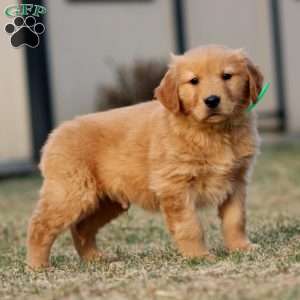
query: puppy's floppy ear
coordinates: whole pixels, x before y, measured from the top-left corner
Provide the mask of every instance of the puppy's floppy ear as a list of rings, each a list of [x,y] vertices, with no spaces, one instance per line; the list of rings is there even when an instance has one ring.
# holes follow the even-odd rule
[[[171,54],[171,56],[173,63],[174,64],[170,65],[169,69],[161,81],[159,86],[156,88],[154,93],[155,97],[170,111],[174,113],[178,113],[180,110],[180,104],[178,94],[178,87],[176,75],[175,71],[174,61],[176,61],[177,57],[177,56]]]
[[[263,81],[264,79],[262,74],[258,66],[253,64],[252,61],[248,58],[246,58],[247,70],[249,81],[249,95],[252,102],[255,103],[257,100],[257,98],[262,88]]]
[[[236,57],[245,64],[248,77],[249,86],[248,88],[250,101],[251,100],[254,104],[257,100],[257,98],[262,88],[263,80],[263,76],[258,66],[253,63],[250,59],[248,55],[244,50],[245,49],[239,48],[241,49],[237,49],[233,52]]]

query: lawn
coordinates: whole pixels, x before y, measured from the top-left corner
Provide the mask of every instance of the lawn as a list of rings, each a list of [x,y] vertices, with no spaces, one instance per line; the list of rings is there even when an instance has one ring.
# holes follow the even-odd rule
[[[157,299],[220,300],[252,299],[293,300],[300,299],[300,144],[264,146],[257,162],[249,192],[248,211],[248,229],[251,240],[261,245],[256,251],[248,254],[238,252],[229,254],[224,250],[219,229],[219,222],[216,217],[216,213],[211,209],[201,212],[202,218],[206,228],[209,245],[217,256],[217,261],[213,263],[197,260],[185,260],[177,253],[164,227],[162,217],[158,214],[152,215],[134,207],[127,213],[100,231],[98,235],[98,244],[109,256],[117,256],[117,260],[112,262],[106,261],[90,264],[81,263],[74,250],[69,232],[59,238],[53,250],[52,262],[55,267],[43,272],[35,273],[27,272],[24,263],[26,230],[27,222],[37,197],[41,179],[37,176],[4,180],[0,182],[0,299]]]

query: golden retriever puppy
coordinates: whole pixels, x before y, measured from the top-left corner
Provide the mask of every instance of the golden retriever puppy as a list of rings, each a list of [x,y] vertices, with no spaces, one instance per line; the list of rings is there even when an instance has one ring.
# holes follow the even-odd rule
[[[209,252],[205,244],[204,233],[196,213],[196,208],[210,204],[218,207],[226,247],[230,250],[238,249],[246,250],[252,247],[245,233],[245,203],[248,174],[255,157],[258,145],[257,132],[253,113],[247,113],[246,109],[251,102],[255,102],[262,85],[263,77],[258,69],[241,50],[235,50],[219,46],[208,46],[189,51],[180,56],[174,56],[167,72],[155,92],[156,101],[84,116],[63,124],[51,134],[44,148],[40,166],[44,179],[39,201],[31,219],[28,230],[27,262],[30,267],[35,268],[47,266],[52,244],[61,232],[70,227],[76,249],[81,257],[86,260],[91,260],[101,256],[101,252],[97,250],[95,237],[98,229],[128,209],[129,204],[135,204],[152,211],[161,210],[169,230],[182,255],[189,257],[209,257]]]

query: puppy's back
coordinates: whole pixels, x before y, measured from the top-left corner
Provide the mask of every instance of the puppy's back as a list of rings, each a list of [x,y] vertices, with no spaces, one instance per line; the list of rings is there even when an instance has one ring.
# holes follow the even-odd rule
[[[40,165],[41,171],[45,175],[51,171],[51,173],[56,173],[67,168],[67,162],[71,162],[77,164],[84,162],[94,166],[105,159],[107,162],[107,156],[111,157],[115,154],[117,159],[122,153],[129,155],[131,147],[135,156],[138,152],[134,150],[137,143],[144,145],[148,144],[149,132],[154,122],[159,123],[159,119],[162,117],[163,109],[161,105],[156,100],[127,107],[114,109],[78,117],[72,120],[63,123],[51,133],[42,151],[42,157]]]

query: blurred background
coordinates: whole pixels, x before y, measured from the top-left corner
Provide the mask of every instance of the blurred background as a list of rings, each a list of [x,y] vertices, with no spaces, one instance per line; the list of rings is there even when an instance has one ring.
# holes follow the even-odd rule
[[[28,47],[12,48],[8,35],[4,30],[5,25],[13,20],[1,12],[0,17],[1,34],[0,39],[0,176],[29,172],[34,169],[39,157],[40,149],[52,128],[64,121],[79,115],[151,99],[154,87],[158,84],[166,68],[170,52],[181,53],[190,48],[211,43],[222,44],[236,48],[244,48],[258,65],[260,65],[267,81],[271,81],[271,88],[268,92],[265,99],[258,107],[260,128],[262,132],[271,132],[286,137],[299,137],[300,129],[300,89],[299,78],[300,62],[299,58],[300,48],[299,30],[300,26],[300,1],[292,0],[229,0],[223,1],[211,0],[53,0],[21,2],[43,5],[47,8],[47,15],[36,18],[45,24],[46,32],[41,37],[40,45],[34,49]],[[19,2],[11,0],[1,0],[1,10]]]

